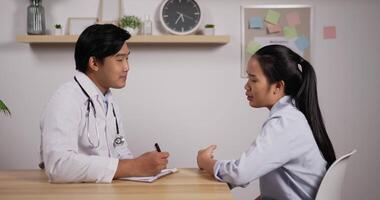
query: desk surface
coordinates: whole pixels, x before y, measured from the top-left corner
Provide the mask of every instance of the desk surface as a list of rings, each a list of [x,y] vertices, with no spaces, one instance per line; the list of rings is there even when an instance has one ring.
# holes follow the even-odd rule
[[[200,200],[204,199],[211,200],[233,200],[232,194],[226,184],[214,180],[213,177],[196,169],[179,169],[179,172],[167,176],[157,180],[153,183],[145,183],[117,180],[110,184],[81,183],[65,184],[54,184],[48,183],[47,178],[43,171],[39,170],[1,171],[0,172],[0,199],[23,199],[34,200],[55,199],[81,200],[88,199],[95,200],[99,199],[104,200],[121,199],[126,200],[130,199],[137,200],[159,200],[163,199],[168,200],[177,200],[182,199],[187,200]]]

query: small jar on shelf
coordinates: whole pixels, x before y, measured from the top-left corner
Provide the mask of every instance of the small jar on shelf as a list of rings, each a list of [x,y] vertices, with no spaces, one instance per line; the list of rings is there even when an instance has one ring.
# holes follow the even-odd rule
[[[152,22],[149,15],[145,15],[145,19],[143,23],[142,34],[145,35],[152,35]]]

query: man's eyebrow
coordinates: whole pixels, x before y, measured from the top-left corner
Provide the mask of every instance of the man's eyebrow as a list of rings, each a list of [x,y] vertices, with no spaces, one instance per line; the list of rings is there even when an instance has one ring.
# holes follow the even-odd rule
[[[126,56],[130,55],[130,50],[127,54],[123,53],[116,54],[115,56],[117,57]]]

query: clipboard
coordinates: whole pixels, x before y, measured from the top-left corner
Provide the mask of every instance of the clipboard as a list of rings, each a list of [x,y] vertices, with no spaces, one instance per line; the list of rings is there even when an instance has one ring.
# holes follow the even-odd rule
[[[127,177],[119,178],[119,180],[133,181],[142,182],[151,183],[160,178],[164,176],[166,176],[170,174],[175,173],[179,171],[177,168],[171,168],[169,169],[165,169],[160,172],[160,173],[155,176],[139,177]]]

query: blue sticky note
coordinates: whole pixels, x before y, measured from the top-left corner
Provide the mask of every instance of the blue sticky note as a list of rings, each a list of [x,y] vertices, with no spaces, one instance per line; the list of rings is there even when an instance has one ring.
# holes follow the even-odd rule
[[[300,38],[299,36],[295,42],[296,45],[299,50],[303,52],[306,49],[310,47],[310,42],[306,37],[302,36],[300,36]]]
[[[263,19],[260,17],[252,17],[249,22],[249,28],[252,29],[259,29],[263,28]]]

